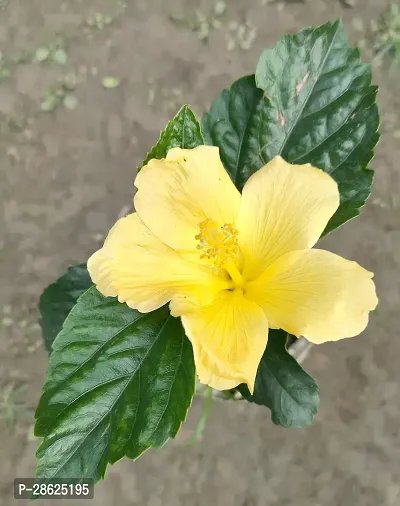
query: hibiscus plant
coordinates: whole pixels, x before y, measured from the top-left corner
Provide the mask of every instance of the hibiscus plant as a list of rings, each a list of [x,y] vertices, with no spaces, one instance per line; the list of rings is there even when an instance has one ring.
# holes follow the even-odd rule
[[[311,423],[319,407],[318,385],[287,351],[288,343],[301,336],[316,344],[359,335],[367,325],[369,312],[376,307],[377,299],[371,273],[356,263],[312,246],[323,236],[358,215],[370,193],[374,173],[368,166],[378,139],[379,118],[370,66],[361,62],[358,49],[350,47],[340,21],[281,37],[274,48],[263,51],[254,75],[243,77],[221,93],[199,122],[186,104],[171,120],[137,172],[133,212],[117,221],[102,246],[83,264],[72,267],[41,295],[40,306],[44,339],[50,355],[44,391],[36,413],[35,434],[43,440],[38,451],[37,478],[104,478],[107,466],[126,456],[134,460],[150,447],[160,447],[177,434],[195,395],[196,381],[219,391],[240,392],[245,400],[269,407],[273,422],[284,427],[301,427]]]

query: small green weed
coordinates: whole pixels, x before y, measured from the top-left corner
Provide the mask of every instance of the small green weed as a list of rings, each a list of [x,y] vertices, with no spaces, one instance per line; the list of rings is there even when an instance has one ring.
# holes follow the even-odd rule
[[[63,79],[52,84],[46,88],[42,96],[41,103],[41,109],[45,112],[50,112],[63,105],[67,109],[71,110],[76,108],[77,100],[73,92],[79,81],[75,73],[67,74]]]
[[[112,23],[113,19],[112,17],[104,14],[100,12],[97,12],[87,18],[86,22],[88,26],[101,30]]]
[[[219,29],[222,25],[221,18],[225,13],[227,6],[226,2],[222,1],[217,1],[214,6],[213,10],[210,14],[206,14],[198,9],[192,13],[176,14],[172,14],[168,17],[173,23],[179,26],[188,28],[198,35],[199,40],[206,42],[208,39],[212,30]]]
[[[21,395],[25,390],[25,386],[17,387],[13,385],[8,385],[5,387],[0,389],[0,418],[10,430],[13,427],[17,419],[22,416],[24,417],[31,414],[32,410],[28,409],[20,400]]]
[[[390,60],[392,68],[400,64],[400,4],[396,3],[391,5],[385,10],[377,21],[371,21],[369,38],[375,55],[374,61],[379,64],[386,60],[386,62]]]
[[[31,60],[33,62],[41,63],[46,62],[50,62],[55,63],[60,65],[64,65],[68,62],[68,57],[63,39],[58,36],[55,40],[47,44],[39,46],[36,50]]]

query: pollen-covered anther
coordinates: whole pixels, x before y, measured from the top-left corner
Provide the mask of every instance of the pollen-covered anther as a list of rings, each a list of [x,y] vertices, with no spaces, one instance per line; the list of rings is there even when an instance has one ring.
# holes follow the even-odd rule
[[[238,250],[238,231],[229,223],[224,224],[222,227],[218,227],[212,219],[208,218],[200,223],[199,222],[200,233],[195,236],[195,239],[200,241],[196,248],[202,252],[200,258],[212,260],[215,266],[222,267],[225,263],[236,255]]]

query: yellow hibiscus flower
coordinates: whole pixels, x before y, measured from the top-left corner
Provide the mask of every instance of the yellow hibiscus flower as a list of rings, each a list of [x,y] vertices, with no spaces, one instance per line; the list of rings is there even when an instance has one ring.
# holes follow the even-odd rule
[[[298,337],[302,335],[315,344],[358,335],[366,327],[369,313],[377,304],[373,275],[356,263],[329,252],[312,248],[339,205],[338,187],[332,177],[311,165],[291,165],[278,156],[251,176],[240,195],[223,166],[216,147],[200,146],[190,150],[172,148],[163,160],[152,159],[138,174],[135,184],[138,190],[134,199],[136,212],[119,220],[110,231],[103,247],[88,260],[88,270],[99,291],[106,296],[117,296],[119,301],[141,312],[150,312],[169,302],[172,315],[181,318],[186,333],[192,344],[197,373],[201,382],[219,390],[232,388],[245,382],[252,393],[258,366],[267,343],[268,328],[281,328]]]

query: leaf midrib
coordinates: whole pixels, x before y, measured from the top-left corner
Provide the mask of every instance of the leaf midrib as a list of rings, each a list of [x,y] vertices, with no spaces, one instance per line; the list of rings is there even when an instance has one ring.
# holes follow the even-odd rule
[[[96,356],[96,354],[102,350],[108,343],[135,323],[147,316],[147,313],[143,313],[134,320],[123,327],[113,334],[100,345],[93,353],[72,372],[65,378],[52,388],[45,390],[45,393],[49,393],[54,389],[58,388],[60,382],[64,383],[67,381],[75,374],[85,365]],[[68,342],[65,346],[63,346],[56,351],[61,351],[66,349],[71,343],[77,342],[77,340]],[[53,348],[53,353],[55,351]]]
[[[287,394],[297,406],[303,408],[301,409],[306,409],[313,414],[316,414],[311,410],[306,408],[301,404],[299,402],[288,390],[283,384],[280,380],[278,376],[273,372],[272,374],[276,382],[279,384],[283,391],[285,391]],[[294,358],[288,353],[286,349],[285,352],[289,357],[290,358]],[[263,362],[266,363],[266,359],[262,358]],[[306,372],[301,368],[304,373],[308,376]],[[268,369],[272,372],[271,368]]]
[[[68,457],[56,470],[51,476],[45,478],[46,480],[54,477],[72,458],[76,453],[82,446],[87,439],[108,415],[109,416],[113,409],[124,393],[127,388],[129,384],[133,379],[140,368],[141,367],[137,367],[133,373],[129,374],[130,378],[127,380],[126,384],[120,394],[111,406],[85,436],[83,440],[80,442],[76,448]],[[172,315],[169,315],[164,323],[161,328],[146,354],[140,364],[140,366],[143,364],[150,352],[154,345],[158,340],[167,323],[170,319]],[[81,397],[80,395],[78,398],[73,401],[62,410],[57,416],[55,420],[59,417],[61,413],[65,411],[70,405]],[[135,425],[137,418],[137,411],[135,415],[135,420],[133,426]],[[108,447],[109,441],[106,446],[104,451],[106,451]],[[54,445],[50,445],[47,450]],[[86,392],[81,395],[85,395],[87,392]]]
[[[256,110],[257,105],[252,107],[251,114],[249,114],[247,119],[245,128],[241,137],[238,134],[239,140],[239,145],[235,169],[234,179],[235,185],[237,182],[237,178],[238,174],[239,164],[241,158],[242,150],[243,143],[247,133],[249,126],[254,115],[254,111]],[[233,126],[230,117],[230,113],[229,116],[229,121],[231,124],[233,130]],[[262,97],[261,95],[261,99],[262,101]]]
[[[182,145],[184,149],[185,147],[185,127],[187,112],[187,106],[184,106],[183,116],[182,133]]]
[[[296,156],[296,158],[288,160],[289,163],[295,163],[302,159],[307,157],[322,146],[327,142],[341,130],[348,125],[348,121],[358,108],[360,104],[368,94],[362,94],[359,99],[356,105],[350,111],[344,121],[331,133],[320,142],[314,146],[306,152],[300,156]],[[354,147],[350,153],[343,162],[342,162],[331,171],[330,174],[335,170],[340,167],[353,152],[359,147],[359,143],[354,145]],[[349,86],[345,89],[343,93],[332,102],[329,105],[342,98],[344,94],[348,92],[351,85],[350,83]]]
[[[118,376],[106,382],[101,383],[88,390],[87,390],[67,404],[56,416],[53,423],[74,403],[78,401],[85,395],[90,392],[94,391],[95,389],[126,377],[134,376],[137,370],[136,368],[134,372]],[[76,374],[81,368],[84,365],[95,356],[97,352],[103,349],[104,344],[109,343],[110,340],[117,336],[121,332],[125,331],[128,327],[146,315],[145,313],[119,331],[115,334],[98,348],[95,353],[93,353],[89,359],[84,362],[72,373],[64,380],[62,382],[63,384]],[[156,337],[154,342],[150,345],[140,365],[144,362],[152,348],[154,344],[158,339],[166,324],[170,317],[168,317],[166,321],[163,325]],[[136,347],[130,349],[136,349]]]
[[[149,437],[149,439],[151,439],[155,433],[169,405],[172,390],[175,383],[178,371],[182,362],[184,343],[184,336],[181,336],[181,347],[179,359],[177,367],[175,371],[173,380],[171,382],[171,387],[169,390],[168,394],[168,398],[164,409],[157,423],[155,428],[152,433]],[[171,317],[170,315],[167,320],[168,322]],[[176,418],[176,414],[174,412],[175,416]]]
[[[292,134],[294,129],[297,125],[301,117],[303,112],[306,107],[315,88],[322,74],[328,57],[331,51],[337,35],[339,26],[339,22],[336,22],[336,29],[334,35],[321,65],[319,71],[315,80],[306,97],[302,107],[301,107],[295,121],[293,121],[291,126],[286,135],[285,134],[285,139],[279,151],[279,154],[282,154]],[[313,46],[315,46],[315,42]]]

